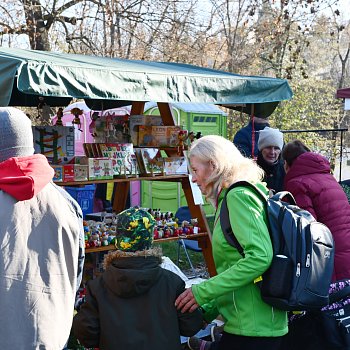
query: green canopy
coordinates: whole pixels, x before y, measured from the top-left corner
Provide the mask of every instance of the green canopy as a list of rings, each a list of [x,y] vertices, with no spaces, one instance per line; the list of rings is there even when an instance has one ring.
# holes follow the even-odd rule
[[[133,101],[152,101],[170,103],[206,103],[219,105],[240,110],[246,113],[250,113],[254,104],[254,114],[261,117],[266,117],[271,114],[281,100],[286,100],[292,98],[292,92],[286,80],[255,76],[243,76],[226,72],[184,64],[163,62],[154,62],[130,60],[92,56],[7,48],[0,48],[0,106],[37,106],[41,97],[49,106],[66,106],[72,98],[85,99],[88,106],[93,109],[104,109],[128,105]]]

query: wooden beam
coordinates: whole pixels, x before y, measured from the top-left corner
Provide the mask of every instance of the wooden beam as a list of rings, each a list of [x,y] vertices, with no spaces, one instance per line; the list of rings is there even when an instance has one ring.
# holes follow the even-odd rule
[[[114,198],[112,208],[113,208],[113,212],[118,213],[126,209],[126,204],[129,192],[130,187],[130,183],[129,181],[127,182],[120,182],[116,184],[114,184]]]
[[[171,107],[169,103],[162,103],[158,102],[157,104],[163,121],[163,125],[169,126],[173,126],[176,125],[172,112]]]
[[[207,267],[210,277],[216,275],[216,271],[214,262],[212,254],[211,235],[210,229],[207,221],[205,215],[204,211],[201,205],[196,205],[194,202],[192,191],[189,178],[188,177],[181,180],[181,183],[192,218],[197,218],[199,226],[203,232],[207,232],[207,236],[200,239],[198,239],[199,246],[202,248],[203,255],[206,262]]]
[[[132,101],[132,106],[130,114],[133,115],[142,115],[144,112],[145,102],[143,101],[134,101],[133,103]]]
[[[213,261],[212,248],[211,241],[209,237],[209,232],[208,235],[203,237],[197,237],[198,245],[202,250],[203,256],[206,263],[207,269],[210,276],[211,277],[212,277],[218,274],[217,273],[215,266],[214,259]],[[191,235],[194,236],[196,235]]]

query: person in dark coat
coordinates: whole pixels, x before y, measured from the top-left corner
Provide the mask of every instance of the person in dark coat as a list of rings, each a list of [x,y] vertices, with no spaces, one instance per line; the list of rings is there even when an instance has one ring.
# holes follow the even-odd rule
[[[275,193],[283,190],[283,188],[285,173],[283,161],[281,156],[281,152],[283,147],[283,134],[277,129],[267,127],[259,132],[259,136],[258,147],[259,151],[257,160],[257,164],[263,169],[265,173],[263,181],[266,182],[268,188]]]
[[[256,159],[258,153],[258,149],[259,131],[263,130],[267,126],[269,126],[267,119],[253,116],[247,125],[239,130],[237,132],[234,137],[233,142],[234,144],[245,157]],[[254,143],[254,151],[252,151],[253,147],[253,141]]]
[[[326,158],[319,154],[313,152],[299,140],[295,140],[285,145],[282,154],[285,164],[286,175],[285,178],[285,190],[290,191],[294,196],[298,206],[310,212],[316,220],[326,225],[332,233],[335,243],[335,256],[333,277],[333,281],[350,278],[350,207],[345,193],[330,171],[330,163]]]
[[[117,217],[116,251],[110,252],[104,259],[105,271],[97,278],[88,282],[86,300],[73,320],[73,332],[82,345],[89,348],[97,347],[101,350],[121,349],[126,350],[181,350],[180,335],[191,336],[197,333],[203,327],[203,319],[200,311],[182,313],[175,308],[175,300],[185,289],[185,283],[178,275],[161,267],[161,249],[152,248],[153,232],[155,221],[151,215],[143,209],[131,208],[120,213]]]

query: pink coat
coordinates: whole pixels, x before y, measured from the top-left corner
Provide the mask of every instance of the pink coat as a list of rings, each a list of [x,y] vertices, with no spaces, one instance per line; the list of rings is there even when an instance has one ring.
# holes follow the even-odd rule
[[[285,190],[290,191],[294,196],[298,206],[309,211],[314,216],[316,220],[326,225],[331,231],[333,235],[335,243],[335,260],[333,280],[337,280],[350,278],[350,206],[344,191],[330,172],[330,164],[326,158],[316,153],[308,152],[301,155],[295,160],[285,178]]]

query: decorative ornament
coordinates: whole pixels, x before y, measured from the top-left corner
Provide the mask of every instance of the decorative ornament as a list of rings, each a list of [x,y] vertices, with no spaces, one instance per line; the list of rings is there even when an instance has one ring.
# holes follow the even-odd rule
[[[49,105],[47,105],[44,99],[45,98],[41,96],[37,99],[39,100],[37,107],[37,119],[39,119],[41,124],[44,125],[51,125],[51,116],[54,114],[52,110]]]
[[[191,131],[188,136],[190,143],[190,144],[195,140],[193,139],[198,139],[202,137],[200,136],[202,136],[200,131],[195,134],[193,131]]]
[[[81,128],[81,121],[79,116],[83,114],[83,110],[80,109],[76,107],[70,111],[74,116],[74,118],[72,122],[73,125],[78,125],[78,130],[82,132],[83,130]]]
[[[56,117],[57,115],[57,119],[55,125],[56,126],[63,126],[62,118],[63,116],[63,108],[60,107],[57,112]]]
[[[44,98],[41,96],[38,98],[39,102],[37,106],[37,119],[41,119],[42,117],[43,109],[44,103],[45,105]]]
[[[91,122],[89,126],[89,131],[92,137],[96,138],[97,137],[96,122],[96,121],[99,117],[99,113],[94,111],[91,117]]]
[[[186,141],[188,137],[188,133],[187,130],[180,130],[178,134],[178,154],[181,155],[184,149],[184,141]]]

